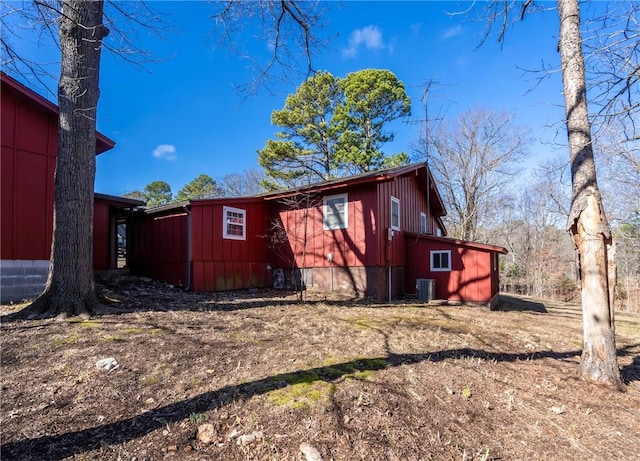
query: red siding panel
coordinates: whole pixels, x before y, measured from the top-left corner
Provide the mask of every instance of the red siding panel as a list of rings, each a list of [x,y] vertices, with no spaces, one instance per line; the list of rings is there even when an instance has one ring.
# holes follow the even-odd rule
[[[132,272],[144,275],[178,286],[184,286],[187,282],[186,278],[187,258],[187,213],[177,213],[164,216],[148,216],[138,217],[134,223],[132,235],[132,254],[130,260]]]
[[[10,147],[2,146],[0,161],[1,184],[0,185],[1,189],[0,206],[2,210],[2,215],[0,221],[0,230],[1,238],[0,243],[1,259],[6,260],[11,260],[16,259],[14,245],[15,241],[14,236],[15,217],[14,212],[15,209],[14,202],[15,197],[14,192],[15,188],[14,183],[14,150]],[[4,112],[2,116],[4,130]]]
[[[0,99],[0,140],[2,144],[0,166],[2,220],[1,258],[12,260],[48,260],[50,255],[53,227],[54,178],[57,146],[57,114],[54,106],[3,74],[2,79],[2,95]]]
[[[253,199],[220,200],[193,201],[191,206],[192,226],[191,240],[192,248],[192,288],[196,291],[215,291],[239,289],[266,285],[266,267],[269,262],[267,243],[264,238],[267,221],[267,207],[264,202]],[[246,240],[223,239],[223,219],[224,205],[246,210]]]
[[[106,270],[110,268],[110,244],[109,239],[110,235],[109,230],[109,208],[108,204],[98,202],[94,202],[94,209],[93,244],[93,249],[94,269],[99,270]]]
[[[408,243],[406,250],[405,291],[415,293],[415,281],[419,278],[435,279],[436,298],[440,299],[457,300],[472,302],[489,302],[497,292],[497,286],[492,282],[497,276],[496,270],[491,263],[495,253],[490,251],[457,244],[453,242],[435,241],[418,237]],[[437,250],[451,250],[452,270],[446,272],[430,271],[430,252]]]
[[[48,199],[48,193],[47,189],[49,172],[47,168],[47,156],[20,150],[17,154],[15,169],[15,184],[21,189],[14,197],[15,202],[14,217],[19,230],[15,235],[16,240],[15,247],[17,258],[27,260],[49,260],[51,243],[47,236],[47,214],[52,212],[52,204]]]

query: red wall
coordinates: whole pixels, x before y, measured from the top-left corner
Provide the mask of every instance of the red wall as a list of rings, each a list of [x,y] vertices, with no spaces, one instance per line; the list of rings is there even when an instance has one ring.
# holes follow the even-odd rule
[[[279,266],[290,267],[294,254],[296,267],[331,267],[327,257],[330,252],[333,256],[333,266],[347,266],[356,267],[381,265],[380,236],[381,229],[378,222],[378,206],[374,186],[361,187],[345,190],[336,190],[318,195],[311,200],[312,206],[308,213],[305,209],[293,204],[278,202],[270,204],[276,207],[272,219],[282,224],[287,231],[287,244],[278,245],[275,251],[280,260]],[[323,223],[323,197],[345,193],[348,193],[348,229],[325,230]]]
[[[468,246],[453,242],[448,242],[444,239],[417,238],[408,244],[406,249],[407,261],[405,276],[405,290],[409,293],[415,293],[416,278],[435,279],[436,298],[474,302],[489,302],[498,291],[497,281],[498,277],[498,269],[493,267],[492,263],[496,253],[484,249],[474,248],[472,244]],[[434,250],[450,250],[452,271],[444,272],[430,272],[430,252]]]
[[[187,263],[190,270],[190,288],[194,291],[218,291],[268,286],[271,282],[268,267],[270,260],[269,239],[265,236],[268,223],[265,203],[259,198],[191,201],[190,215],[180,206],[165,210],[135,217],[132,232],[131,256],[129,262],[133,272],[179,286],[187,286]],[[223,206],[245,209],[246,213],[246,240],[223,239]],[[188,258],[189,244],[191,250]]]
[[[34,103],[23,98],[8,89],[3,89],[0,102],[1,120],[1,159],[0,164],[2,188],[2,196],[1,200],[2,214],[0,231],[1,235],[1,259],[14,260],[49,260],[53,222],[53,182],[55,165],[57,134],[57,117]]]
[[[109,221],[110,217],[109,212],[109,205],[100,201],[94,200],[93,240],[93,261],[94,269],[99,270],[106,270],[110,268],[110,252],[111,248],[110,243]]]
[[[132,244],[130,245],[131,251],[129,262],[133,273],[143,275],[178,286],[185,286],[187,282],[187,214],[178,209],[166,214],[141,216],[136,219],[131,231]]]
[[[49,260],[53,230],[54,180],[57,151],[57,132],[58,116],[57,107],[2,72],[1,78],[0,119],[0,179],[1,185],[0,258],[4,260]],[[103,218],[103,209],[94,213],[98,221],[94,223],[94,252],[96,239],[100,239],[108,229]],[[100,153],[113,148],[113,142],[97,132],[96,152]],[[97,260],[96,269],[105,268],[102,255],[93,253]]]
[[[268,223],[265,203],[260,199],[227,199],[225,200],[205,200],[192,202],[191,219],[192,290],[197,291],[216,291],[268,286],[270,282],[267,266],[270,262],[268,245],[269,241],[266,235]],[[246,240],[223,239],[223,209],[224,205],[246,210]]]

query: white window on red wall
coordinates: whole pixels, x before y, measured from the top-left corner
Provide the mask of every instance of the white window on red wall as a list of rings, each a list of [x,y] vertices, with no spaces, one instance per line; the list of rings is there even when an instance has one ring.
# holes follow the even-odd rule
[[[430,252],[430,271],[451,271],[451,250],[434,250]]]
[[[227,239],[246,240],[246,210],[242,209],[224,206],[223,209],[223,238]]]
[[[391,198],[391,220],[390,225],[392,230],[400,230],[400,200],[392,195]]]
[[[422,234],[426,234],[427,232],[427,217],[425,213],[421,212],[420,215],[420,233]]]
[[[323,199],[323,224],[324,230],[344,229],[348,228],[348,194],[341,194],[329,196],[325,196]]]

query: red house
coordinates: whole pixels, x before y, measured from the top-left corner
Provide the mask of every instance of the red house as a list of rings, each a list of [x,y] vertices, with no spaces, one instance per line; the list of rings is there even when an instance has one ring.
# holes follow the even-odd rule
[[[54,173],[56,164],[58,111],[57,106],[4,73],[1,73],[0,117],[1,121],[0,138],[1,150],[0,154],[1,186],[0,258],[1,294],[2,300],[24,299],[36,296],[42,291],[48,272],[53,226]],[[143,205],[143,202],[96,194],[94,213],[94,268],[99,269],[115,268],[116,243],[116,223],[133,207]],[[97,133],[96,154],[100,154],[113,148],[115,143],[104,135]]]
[[[492,303],[498,292],[497,253],[507,253],[503,248],[448,239],[441,219],[445,214],[445,208],[426,164],[413,164],[319,183],[308,187],[277,192],[255,197],[190,201],[147,210],[135,218],[134,254],[130,261],[132,271],[198,291],[213,291],[266,286],[272,284],[290,286],[301,283],[306,287],[383,299],[397,298],[407,295],[485,303]]]

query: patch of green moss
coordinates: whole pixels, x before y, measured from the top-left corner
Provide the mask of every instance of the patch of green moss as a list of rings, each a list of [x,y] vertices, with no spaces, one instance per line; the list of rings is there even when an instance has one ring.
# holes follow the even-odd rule
[[[121,337],[114,335],[104,335],[98,339],[98,342],[102,343],[113,342],[120,342],[124,341]]]
[[[127,334],[138,334],[143,332],[144,330],[140,328],[129,328],[122,330],[122,333]]]
[[[101,327],[101,325],[98,321],[92,320],[87,320],[79,318],[73,318],[66,320],[71,324],[77,324],[84,327],[91,328],[96,328]]]
[[[53,339],[52,343],[53,343],[54,346],[59,346],[72,345],[77,343],[82,339],[82,335],[69,335],[71,336],[67,336]]]
[[[363,380],[368,378],[372,376],[374,371],[368,370],[365,371],[358,371],[353,374],[353,377],[356,379]]]
[[[142,378],[142,383],[145,385],[149,386],[157,384],[160,382],[160,377],[156,375],[147,375]]]
[[[323,381],[317,381],[315,382],[302,382],[288,386],[284,388],[271,391],[265,394],[266,400],[274,405],[283,406],[295,409],[302,409],[311,408],[319,404],[328,400],[331,392],[332,385]]]

